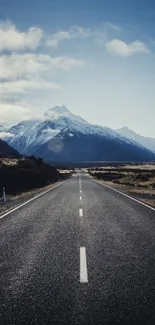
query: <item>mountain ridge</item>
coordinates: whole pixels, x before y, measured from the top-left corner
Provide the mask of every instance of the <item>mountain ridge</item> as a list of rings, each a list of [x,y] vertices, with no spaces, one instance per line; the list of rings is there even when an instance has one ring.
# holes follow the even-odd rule
[[[66,159],[73,160],[71,159],[92,160],[130,160],[134,159],[146,160],[150,159],[155,160],[155,155],[141,144],[133,139],[129,139],[128,137],[124,136],[117,131],[106,127],[89,123],[79,116],[72,113],[64,106],[55,106],[45,112],[43,120],[34,119],[23,121],[8,129],[8,137],[4,137],[6,142],[22,154],[27,155],[41,156],[46,160],[60,160]],[[76,152],[78,151],[79,157],[77,156]]]
[[[16,158],[20,157],[20,154],[8,144],[4,141],[5,140],[0,139],[0,157],[5,157]]]
[[[120,135],[125,136],[129,139],[131,139],[138,142],[142,145],[155,153],[155,138],[143,136],[135,132],[126,126],[125,126],[121,128],[116,130]]]

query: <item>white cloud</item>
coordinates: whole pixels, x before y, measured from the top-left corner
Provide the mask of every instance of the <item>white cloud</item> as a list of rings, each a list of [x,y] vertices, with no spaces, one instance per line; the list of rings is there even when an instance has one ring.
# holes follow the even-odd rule
[[[68,70],[74,67],[81,67],[85,65],[85,60],[77,59],[75,59],[71,57],[54,57],[56,58],[52,58],[50,62],[53,69],[57,69]]]
[[[28,80],[20,79],[22,80],[17,80],[9,82],[6,82],[0,83],[0,93],[1,99],[6,99],[8,95],[9,96],[15,94],[22,94],[26,93],[31,90],[31,91],[39,89],[43,90],[45,89],[54,90],[52,89],[59,90],[61,89],[61,86],[59,84],[50,82],[43,79],[39,79],[35,80],[27,79]]]
[[[135,41],[131,43],[125,43],[125,42],[118,39],[114,39],[109,41],[106,43],[106,49],[111,53],[115,54],[119,56],[125,57],[133,55],[137,53],[147,53],[149,52],[148,48],[144,43],[139,41]]]
[[[90,36],[94,34],[94,31],[91,31],[90,28],[85,28],[77,26],[73,26],[68,29],[70,30],[61,30],[48,36],[46,34],[41,28],[37,27],[31,27],[26,31],[22,31],[17,28],[12,22],[8,21],[4,22],[0,22],[0,52],[2,52],[6,50],[13,51],[19,51],[28,49],[33,50],[37,48],[40,43],[41,39],[44,39],[44,45],[51,48],[56,49],[61,41],[73,38],[80,37],[86,37]]]
[[[0,51],[8,50],[13,51],[28,49],[34,50],[39,44],[43,34],[43,31],[38,27],[33,27],[29,28],[26,32],[22,32],[17,29],[15,25],[14,25],[10,22],[0,23]]]
[[[7,132],[0,132],[0,139],[2,139],[8,137],[14,137],[14,134]]]
[[[71,40],[69,39],[79,38],[83,39],[85,38],[92,37],[95,39],[102,36],[108,38],[108,35],[110,32],[117,33],[121,31],[121,27],[118,26],[109,22],[105,22],[94,28],[84,28],[80,26],[73,26],[71,27],[67,30],[61,30],[57,32],[52,34],[46,38],[45,42],[45,46],[49,47],[53,49],[57,49],[60,43],[61,42],[65,40]]]
[[[70,33],[67,31],[60,31],[54,34],[49,38],[45,41],[45,45],[48,47],[52,47],[50,48],[56,49],[61,41],[68,39],[70,39]]]
[[[47,37],[46,41],[45,42],[45,46],[49,47],[53,49],[57,49],[61,41],[67,40],[80,37],[82,38],[86,38],[86,37],[94,35],[94,32],[89,29],[90,28],[85,28],[77,26],[73,26],[68,30],[65,31],[61,30],[57,32],[52,34],[51,36]]]
[[[77,35],[82,35],[79,37],[84,37],[86,34],[86,30],[80,27],[72,27],[69,31],[58,31],[48,40],[44,30],[38,27],[31,27],[25,31],[19,30],[15,25],[10,22],[6,22],[4,23],[0,23],[0,100],[0,121],[6,124],[14,122],[18,121],[22,119],[31,117],[32,113],[35,108],[35,103],[38,99],[42,100],[43,93],[47,95],[54,90],[60,90],[62,89],[61,85],[56,82],[52,82],[51,77],[56,70],[64,71],[69,70],[75,67],[81,67],[85,64],[85,60],[77,59],[65,56],[57,56],[53,57],[45,53],[37,53],[34,51],[40,44],[45,46],[45,42],[50,42],[49,46],[55,48],[64,39],[68,39]]]
[[[12,104],[14,103],[8,103],[1,101],[0,104],[0,123],[3,124],[8,124],[18,120],[22,120],[30,118],[32,114],[33,108],[26,105],[23,105],[19,103]]]
[[[96,31],[89,28],[85,28],[78,26],[73,26],[70,28],[70,32],[73,38],[74,37],[82,37],[84,38],[89,37],[94,35],[95,32]]]
[[[0,58],[0,79],[15,79],[25,76],[23,77],[28,77],[33,76],[37,77],[46,72],[46,73],[50,74],[53,70],[58,69],[67,70],[65,69],[70,69],[74,67],[79,67],[84,65],[86,61],[72,58],[73,57],[52,57],[48,55],[44,54],[37,54],[33,53],[19,54],[14,53],[10,55],[1,55]]]
[[[110,29],[115,32],[119,32],[123,29],[121,27],[115,24],[108,22],[107,22],[104,24],[102,25],[106,27],[109,29]]]

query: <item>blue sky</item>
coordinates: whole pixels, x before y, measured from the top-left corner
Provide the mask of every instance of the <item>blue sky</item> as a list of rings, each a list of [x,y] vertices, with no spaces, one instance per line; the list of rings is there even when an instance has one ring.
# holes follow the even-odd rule
[[[155,4],[153,0],[148,1],[132,0],[128,1],[120,0],[87,0],[83,1],[65,0],[20,0],[0,0],[0,7],[0,124],[13,124],[22,119],[37,116],[42,116],[45,111],[53,106],[64,104],[74,113],[80,115],[92,123],[104,125],[117,129],[125,125],[141,134],[155,137],[154,123],[155,119],[155,51]]]

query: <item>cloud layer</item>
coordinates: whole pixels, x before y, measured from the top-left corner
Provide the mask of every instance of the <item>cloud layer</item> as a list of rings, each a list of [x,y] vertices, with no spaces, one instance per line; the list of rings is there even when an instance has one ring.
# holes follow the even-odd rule
[[[1,139],[8,137],[14,137],[14,135],[8,132],[0,132],[0,135]]]
[[[68,78],[68,71],[74,68],[79,69],[86,65],[87,56],[81,60],[82,46],[84,45],[86,51],[87,40],[96,51],[107,51],[121,57],[128,57],[140,53],[148,53],[149,50],[145,43],[138,40],[128,43],[119,39],[122,29],[118,26],[108,22],[96,27],[86,28],[79,26],[72,26],[67,30],[59,30],[55,32],[48,33],[40,28],[35,26],[29,28],[25,31],[20,30],[12,22],[4,22],[0,24],[0,120],[2,123],[9,120],[16,121],[21,119],[30,117],[33,110],[31,103],[35,104],[36,98],[40,104],[44,94],[52,98],[53,93],[58,91],[62,94],[65,83],[63,78],[63,88],[61,84],[61,73]],[[64,55],[61,47],[61,55],[55,55],[51,53],[58,53],[59,45],[65,41],[70,43],[76,39],[78,43],[79,52],[75,51],[76,57],[73,56],[74,49],[71,50],[72,55]],[[80,43],[81,39],[85,41]],[[80,58],[77,57],[80,52]]]
[[[34,53],[30,53],[18,54],[14,53],[10,55],[5,55],[5,54],[0,56],[0,79],[16,79],[24,76],[28,77],[33,76],[39,76],[43,73],[51,73],[56,69],[66,70],[70,69],[74,67],[80,67],[84,65],[85,61],[72,58],[73,57],[51,57],[50,55]]]
[[[21,31],[13,24],[7,21],[7,22],[0,23],[0,119],[2,122],[9,119],[13,120],[17,118],[30,117],[33,109],[30,105],[27,105],[27,99],[29,103],[29,97],[36,96],[38,91],[38,95],[45,90],[51,93],[54,91],[59,91],[63,88],[59,83],[52,80],[54,74],[57,70],[62,71],[67,71],[73,68],[77,68],[81,67],[85,64],[85,60],[78,59],[71,56],[52,56],[44,51],[48,45],[53,48],[57,47],[62,40],[70,38],[73,33],[79,34],[82,33],[82,29],[75,28],[68,32],[64,31],[56,33],[47,39],[46,34],[40,27],[31,27],[26,31]],[[47,41],[51,42],[49,45]]]
[[[53,49],[57,49],[60,43],[65,40],[68,40],[80,37],[83,38],[89,37],[94,35],[94,31],[93,31],[89,28],[84,28],[76,26],[75,26],[73,27],[72,27],[68,30],[61,30],[48,36],[46,40],[45,41],[45,46],[49,47]]]
[[[43,30],[37,27],[33,27],[29,28],[26,32],[22,32],[17,29],[15,25],[14,25],[10,22],[5,22],[0,24],[0,52],[5,51],[3,50],[16,51],[28,49],[33,50],[37,48],[43,35]]]
[[[117,55],[122,57],[126,57],[139,53],[149,53],[149,51],[146,45],[143,43],[139,41],[135,41],[131,43],[125,43],[125,42],[118,39],[114,39],[109,41],[106,43],[106,48],[109,52]]]
[[[0,101],[0,123],[3,124],[10,124],[12,121],[13,123],[16,122],[18,120],[22,120],[30,118],[32,113],[33,109],[32,107],[27,107],[26,105],[18,103],[18,101],[15,103],[11,103]]]

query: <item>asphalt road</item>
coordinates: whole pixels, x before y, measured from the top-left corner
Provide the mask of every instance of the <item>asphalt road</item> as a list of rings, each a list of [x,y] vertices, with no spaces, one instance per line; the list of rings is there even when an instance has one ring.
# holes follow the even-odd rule
[[[155,211],[152,210],[97,183],[88,177],[77,175],[68,181],[19,209],[0,219],[0,324],[5,325],[36,324],[34,325],[59,324],[87,325],[96,324],[155,324]]]

